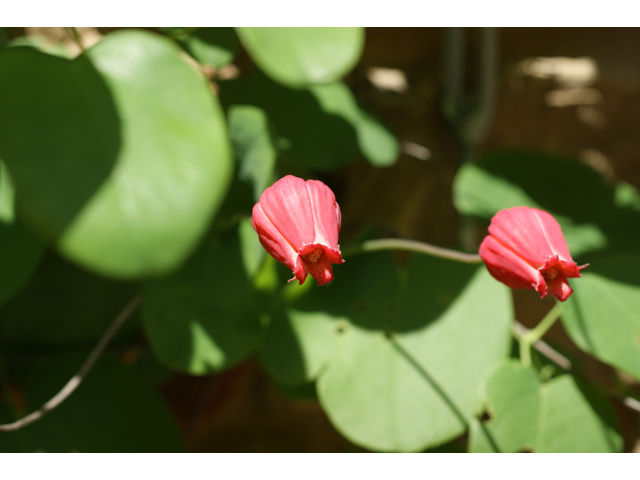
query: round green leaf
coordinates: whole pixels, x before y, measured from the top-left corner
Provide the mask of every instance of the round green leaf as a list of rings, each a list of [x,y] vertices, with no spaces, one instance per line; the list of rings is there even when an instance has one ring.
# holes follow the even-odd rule
[[[477,423],[471,425],[469,440],[469,452],[516,452],[524,449],[533,450],[536,442],[540,403],[540,385],[537,374],[532,368],[525,367],[518,361],[510,359],[499,365],[489,376],[484,387],[484,391],[491,418],[484,426]]]
[[[208,241],[193,255],[179,271],[167,278],[147,281],[144,285],[143,322],[151,345],[160,360],[170,367],[198,375],[230,367],[245,358],[258,344],[261,334],[260,318],[255,303],[251,278],[248,271],[252,262],[243,258],[239,231],[235,231]],[[253,242],[258,242],[254,231]]]
[[[361,54],[364,43],[364,29],[360,27],[336,28],[311,28],[307,27],[275,28],[242,27],[236,29],[242,43],[258,66],[268,75],[275,80],[290,87],[302,87],[309,84],[325,83],[339,79],[355,66]]]
[[[614,427],[615,421],[614,413],[604,398],[569,375],[562,375],[551,380],[542,386],[541,391],[540,417],[536,444],[538,453],[582,453],[601,452],[610,453],[619,452],[622,447],[622,439]]]
[[[505,358],[509,344],[509,327],[512,317],[508,290],[496,282],[482,268],[416,255],[407,271],[396,273],[387,253],[348,256],[346,263],[335,268],[336,281],[328,288],[289,289],[284,302],[289,327],[281,330],[290,336],[280,353],[280,380],[310,381],[316,375],[319,399],[334,426],[353,442],[371,449],[393,451],[416,451],[441,444],[461,434],[481,404],[479,392],[480,381],[490,368]],[[270,368],[275,368],[275,336],[270,340],[268,332],[264,350],[268,361],[267,348],[271,349]]]
[[[574,342],[583,349],[603,361],[623,370],[640,380],[640,282],[637,275],[640,264],[640,255],[623,255],[617,256],[595,258],[592,265],[582,271],[582,278],[573,281],[574,292],[566,302],[562,318],[564,326]]]
[[[76,391],[59,406],[42,419],[20,430],[0,434],[0,451],[47,452],[175,452],[184,450],[178,429],[168,409],[161,398],[139,373],[132,368],[124,366],[121,361],[105,354],[97,363]],[[28,412],[40,407],[62,388],[84,362],[88,353],[62,355],[45,360],[33,367],[21,384]],[[13,420],[0,410],[0,422],[7,423]]]
[[[223,115],[205,81],[180,56],[180,51],[170,40],[145,32],[126,30],[108,35],[98,44],[72,62],[23,48],[10,49],[0,54],[0,68],[5,72],[0,81],[0,154],[11,170],[25,215],[41,230],[57,239],[57,246],[64,255],[90,269],[110,276],[129,278],[159,274],[175,268],[186,258],[204,232],[226,192],[232,168]]]

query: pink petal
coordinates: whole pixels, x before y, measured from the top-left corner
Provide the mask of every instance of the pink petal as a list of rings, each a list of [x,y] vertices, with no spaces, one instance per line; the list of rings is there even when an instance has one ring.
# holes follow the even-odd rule
[[[538,268],[544,267],[550,256],[556,255],[568,273],[573,272],[578,274],[568,276],[579,276],[578,270],[573,271],[571,265],[575,265],[570,254],[559,224],[552,215],[538,209],[526,207],[516,207],[500,211],[493,218],[488,232],[504,245],[532,265]]]
[[[260,242],[267,252],[278,261],[284,264],[291,269],[295,270],[297,262],[298,254],[265,214],[260,203],[254,205],[252,213],[252,223],[254,228],[258,234]]]
[[[297,252],[305,244],[315,243],[316,232],[312,207],[304,180],[293,176],[289,175],[284,177],[265,190],[259,200],[261,206],[265,214],[271,221],[273,225]]]
[[[491,236],[487,236],[480,245],[479,254],[486,265],[488,270],[493,277],[512,288],[521,289],[531,289],[537,291],[543,297],[547,294],[547,289],[543,278],[540,272],[507,247]]]
[[[333,193],[328,187],[321,182],[313,180],[307,180],[306,185],[312,209],[315,228],[315,238],[313,243],[322,245],[334,250],[338,249],[338,241],[341,219],[341,215]]]

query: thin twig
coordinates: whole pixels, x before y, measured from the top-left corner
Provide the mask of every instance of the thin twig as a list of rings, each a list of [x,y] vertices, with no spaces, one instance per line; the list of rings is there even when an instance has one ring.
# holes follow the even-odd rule
[[[137,295],[128,303],[113,321],[101,338],[89,356],[76,375],[71,378],[61,390],[38,410],[10,424],[0,425],[0,432],[8,432],[17,430],[37,421],[52,410],[58,406],[70,396],[85,378],[120,327],[132,314],[140,304],[142,300],[141,296]]]
[[[435,246],[427,243],[403,239],[377,239],[363,242],[361,245],[362,250],[366,251],[387,250],[404,250],[425,253],[434,256],[464,263],[475,264],[483,262],[479,255],[466,253]]]

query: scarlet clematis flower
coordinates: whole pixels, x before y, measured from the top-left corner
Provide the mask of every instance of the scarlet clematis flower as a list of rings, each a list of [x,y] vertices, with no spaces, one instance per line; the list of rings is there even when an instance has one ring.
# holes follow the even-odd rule
[[[561,301],[565,301],[573,291],[570,287],[567,278],[581,277],[580,270],[588,265],[578,267],[571,257],[559,224],[551,214],[535,208],[523,207],[515,207],[499,211],[492,219],[488,230],[490,234],[485,238],[480,246],[479,254],[493,277],[512,288],[521,289],[531,289],[537,291],[543,299],[549,293]]]
[[[331,264],[344,263],[338,243],[338,239],[341,223],[341,213],[332,191],[323,182],[312,180],[305,180],[289,175],[278,181],[264,191],[258,202],[253,208],[252,223],[262,245],[271,256],[291,269],[295,275],[290,281],[297,279],[302,285],[309,273],[315,278],[320,286],[330,283],[334,279]]]

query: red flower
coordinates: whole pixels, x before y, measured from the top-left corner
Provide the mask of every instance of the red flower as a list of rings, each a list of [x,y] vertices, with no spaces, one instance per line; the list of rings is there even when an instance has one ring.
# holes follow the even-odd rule
[[[265,190],[253,210],[252,223],[262,245],[271,256],[291,269],[295,275],[290,281],[297,278],[302,285],[308,274],[312,275],[320,286],[330,283],[334,279],[331,264],[343,263],[338,243],[338,239],[341,223],[341,213],[332,191],[323,182],[312,180],[307,181],[290,175],[284,177]]]
[[[489,233],[480,246],[479,254],[493,277],[512,288],[536,290],[544,298],[548,293],[556,297],[561,301],[565,301],[572,293],[567,278],[581,277],[580,270],[588,265],[579,267],[572,259],[560,227],[552,215],[538,209],[526,207],[516,207],[500,211],[492,218]]]

